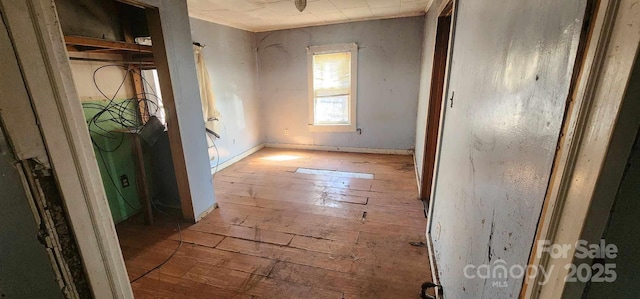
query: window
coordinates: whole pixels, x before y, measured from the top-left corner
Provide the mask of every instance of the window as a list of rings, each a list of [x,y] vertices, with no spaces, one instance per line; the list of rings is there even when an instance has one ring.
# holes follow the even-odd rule
[[[162,98],[158,76],[157,69],[150,69],[148,70],[142,70],[141,73],[143,80],[143,86],[145,94],[144,98],[148,99],[151,104],[147,107],[149,115],[157,117],[163,125],[166,125],[166,122],[164,106],[162,102]]]
[[[320,132],[356,132],[356,93],[357,71],[357,45],[353,43],[336,45],[314,46],[308,48],[308,71],[309,93],[309,127],[311,131]]]

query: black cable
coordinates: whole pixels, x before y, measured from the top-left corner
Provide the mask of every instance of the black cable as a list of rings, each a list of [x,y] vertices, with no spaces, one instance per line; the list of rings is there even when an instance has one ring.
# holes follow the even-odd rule
[[[160,108],[157,101],[163,101],[155,92],[152,85],[143,77],[141,72],[136,71],[123,65],[112,64],[110,65],[103,65],[95,70],[92,77],[94,85],[98,91],[107,101],[104,105],[97,103],[83,103],[82,105],[84,110],[98,110],[87,122],[91,137],[92,142],[95,147],[107,173],[109,180],[125,203],[137,212],[140,212],[139,208],[134,207],[125,197],[117,186],[102,153],[109,153],[117,151],[122,145],[124,141],[124,133],[119,133],[113,132],[114,125],[123,129],[128,129],[132,127],[137,127],[142,123],[141,117],[148,117],[157,113]],[[125,76],[112,97],[107,96],[105,92],[101,89],[96,79],[96,74],[101,70],[108,67],[123,67],[127,70]],[[136,72],[147,86],[151,92],[145,92],[136,94],[134,98],[125,99],[118,103],[115,100],[131,72]],[[133,283],[166,264],[178,251],[183,243],[183,239],[180,224],[180,220],[178,218],[177,225],[180,237],[180,242],[172,254],[164,261],[155,267],[147,271],[140,276],[129,282]],[[94,138],[94,136],[99,136],[107,139],[118,140],[117,145],[112,148],[104,148],[99,145]],[[144,102],[146,108],[145,115],[139,115],[137,108]],[[167,214],[162,211],[153,202],[153,207],[162,213]],[[151,100],[149,97],[155,98],[156,101]],[[152,114],[149,108],[154,109]],[[130,109],[132,105],[135,109]]]
[[[96,77],[97,73],[101,70],[108,67],[126,67],[125,65],[115,64],[108,64],[99,67],[95,70],[94,71],[92,77],[94,85],[96,88],[100,93],[102,95],[107,99],[113,101],[124,84],[125,83],[128,76],[128,71],[125,75],[118,88],[112,97],[107,96],[99,86],[97,82]]]
[[[103,153],[111,153],[119,150],[124,142],[125,134],[113,132],[113,126],[125,129],[138,126],[141,122],[140,115],[139,116],[136,109],[143,101],[147,107],[146,112],[150,114],[149,108],[154,108],[154,115],[159,110],[159,106],[153,101],[148,99],[148,95],[162,101],[151,87],[151,93],[145,92],[137,95],[133,98],[126,99],[118,103],[115,99],[129,77],[129,73],[135,71],[120,64],[109,64],[101,66],[94,71],[92,77],[94,85],[98,92],[108,101],[104,104],[94,103],[83,103],[82,105],[84,110],[99,110],[87,122],[88,128],[91,134],[91,140],[99,155],[106,171],[110,181],[123,201],[136,212],[141,211],[128,201],[115,182],[115,180],[110,171],[104,158]],[[109,97],[100,87],[96,79],[97,74],[102,70],[109,67],[123,67],[127,69],[123,79],[112,97]],[[116,145],[111,148],[103,147],[95,140],[94,136],[99,136],[106,139],[113,140],[117,140]],[[150,87],[153,86],[143,78],[144,82]],[[142,79],[142,73],[139,74]]]
[[[148,270],[141,275],[130,281],[131,284],[144,277],[150,273],[160,268],[170,261],[173,256],[178,252],[181,247],[183,243],[183,239],[181,230],[180,221],[178,219],[177,223],[180,239],[178,245],[171,255],[161,263],[153,268],[149,270]]]
[[[94,85],[99,92],[107,101],[104,105],[96,103],[83,103],[83,108],[89,110],[99,110],[87,122],[90,132],[94,135],[102,137],[106,139],[119,140],[117,146],[110,149],[104,148],[95,143],[96,147],[105,152],[112,152],[117,150],[122,144],[123,134],[112,132],[113,126],[124,128],[138,127],[142,122],[136,108],[132,109],[132,106],[137,108],[144,102],[146,109],[145,113],[147,117],[157,114],[160,108],[157,103],[162,100],[155,92],[152,85],[142,76],[142,73],[130,68],[127,69],[124,77],[113,96],[109,97],[99,85],[96,78],[98,73],[103,69],[110,67],[124,67],[123,65],[113,64],[101,66],[95,70],[92,77]],[[130,72],[139,74],[146,86],[152,92],[145,92],[137,94],[135,98],[126,99],[118,103],[115,99],[117,95],[130,75]],[[153,101],[148,97],[155,98]]]
[[[215,169],[214,173],[212,177],[212,180],[214,180],[217,173],[220,160],[220,155],[216,144],[213,142],[214,147],[216,150],[216,158],[217,160]]]
[[[212,143],[212,144],[216,151],[216,165],[215,170],[212,176],[212,180],[215,179],[215,174],[216,176],[217,171],[220,161],[220,156],[219,151],[216,144],[215,143],[215,139],[210,135],[214,135],[216,138],[220,138],[220,136],[218,135],[213,131],[205,127],[206,135],[207,136],[209,137]],[[212,147],[207,147],[210,148]]]

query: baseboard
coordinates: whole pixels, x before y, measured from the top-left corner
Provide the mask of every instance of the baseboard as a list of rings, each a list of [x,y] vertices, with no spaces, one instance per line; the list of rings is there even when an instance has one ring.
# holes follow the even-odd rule
[[[198,222],[214,210],[218,208],[218,203],[214,203],[212,206],[203,212],[197,217],[195,222],[197,223]]]
[[[211,174],[213,174],[222,170],[247,157],[248,156],[260,150],[265,147],[265,144],[261,144],[259,145],[254,147],[220,164],[216,166],[212,166],[211,169]]]
[[[428,252],[428,255],[432,277],[432,282],[438,285],[441,285],[439,279],[438,273],[438,269],[433,249],[433,245],[431,237],[427,231],[426,236],[426,240]],[[443,297],[438,290],[438,288],[436,288],[436,293],[435,291],[436,297],[438,299],[442,299]]]
[[[294,149],[306,150],[327,151],[345,152],[360,153],[383,154],[402,155],[412,155],[414,150],[408,149],[409,150],[397,149],[382,149],[370,148],[348,147],[329,146],[313,145],[290,144],[276,143],[266,143],[265,147],[273,148]]]
[[[414,152],[413,155],[413,159],[414,165],[415,175],[417,182],[417,188],[419,196],[420,196],[421,192],[421,180],[417,162],[416,157]]]

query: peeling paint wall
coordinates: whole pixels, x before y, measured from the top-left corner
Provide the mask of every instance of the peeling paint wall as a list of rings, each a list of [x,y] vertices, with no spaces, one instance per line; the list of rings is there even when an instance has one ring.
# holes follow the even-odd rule
[[[216,104],[221,116],[217,125],[221,138],[216,140],[218,151],[210,147],[210,156],[217,156],[219,151],[220,160],[213,160],[213,166],[225,162],[262,143],[263,139],[261,123],[261,110],[258,94],[258,82],[257,59],[255,47],[255,34],[250,32],[191,18],[191,31],[194,40],[206,46],[203,50],[204,55],[216,99]]]
[[[40,231],[33,214],[23,187],[20,176],[14,164],[16,162],[0,126],[0,188],[2,195],[0,202],[0,237],[2,241],[0,245],[0,297],[5,298],[63,298],[63,294],[57,282],[45,245],[40,243]]]
[[[55,179],[52,175],[48,157],[40,131],[34,112],[33,103],[24,81],[14,48],[15,44],[10,40],[11,32],[5,25],[7,21],[3,16],[0,25],[0,67],[3,71],[4,76],[0,78],[0,89],[5,94],[0,100],[0,241],[0,298],[62,298],[72,293],[87,299],[91,294],[75,237],[70,230],[68,219]]]
[[[482,1],[458,1],[449,89],[445,106],[443,134],[435,190],[434,213],[430,229],[439,276],[446,298],[514,298],[519,295],[523,279],[511,276],[506,279],[482,279],[472,270],[465,272],[466,265],[480,266],[487,263],[491,268],[504,261],[507,267],[527,264],[550,174],[563,117],[585,8],[586,0],[556,1],[552,0],[509,1],[486,0]],[[427,34],[435,32],[435,28],[428,28]]]
[[[287,144],[390,149],[412,149],[415,143],[415,125],[420,73],[420,60],[424,17],[406,18],[369,21],[268,32],[257,34],[260,87],[263,124],[266,142]],[[326,133],[309,131],[306,46],[348,43],[355,42],[359,45],[358,70],[357,127],[362,129],[362,134],[352,133]],[[288,136],[283,132],[288,129]]]

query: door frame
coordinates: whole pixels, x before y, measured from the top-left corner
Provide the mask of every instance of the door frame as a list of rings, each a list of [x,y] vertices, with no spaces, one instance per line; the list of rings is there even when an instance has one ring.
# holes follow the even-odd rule
[[[91,290],[95,298],[134,298],[95,156],[72,75],[63,35],[54,0],[0,0],[0,11],[7,27],[31,101],[31,108],[37,120],[37,130],[44,144],[29,157],[36,157],[42,163],[50,166],[65,206],[69,223],[75,236]],[[159,55],[165,71],[165,81],[179,87],[166,92],[177,98],[199,98],[196,74],[175,57],[193,56],[190,37],[180,36],[179,41],[186,39],[188,43],[178,45],[169,43],[154,55]],[[194,206],[191,190],[196,190],[200,198],[214,198],[208,163],[201,167],[206,177],[192,177],[200,173],[200,168],[194,168],[198,161],[199,148],[192,148],[189,158],[183,151],[172,151],[174,162],[186,172],[186,167],[190,166],[190,176],[177,173],[184,218],[196,221],[209,211],[200,212],[195,216],[193,208],[184,210],[185,204],[190,208]],[[184,31],[189,22],[171,17],[176,6],[183,6],[186,15],[186,3],[172,0],[117,0],[151,9],[154,20],[162,28],[156,28],[156,35],[161,35],[161,39],[171,38],[174,31]],[[33,149],[34,145],[14,131],[6,133],[15,148]],[[168,108],[168,114],[175,118],[175,132],[179,136],[177,113],[174,105]],[[181,103],[181,110],[191,112],[195,111],[195,106]],[[202,157],[206,158],[206,140],[202,138]],[[180,124],[193,127],[194,123],[190,120],[181,120]],[[185,88],[185,84],[191,84],[195,88]],[[197,136],[204,136],[204,126],[201,126],[202,134]],[[171,141],[183,144],[182,139]]]
[[[430,150],[428,147],[429,126],[430,122],[427,118],[427,131],[425,134],[425,146],[423,160],[423,172],[421,178],[420,198],[429,200],[427,215],[426,237],[429,261],[431,266],[432,282],[439,284],[438,269],[435,257],[431,235],[432,218],[434,212],[433,208],[435,203],[435,191],[437,187],[437,176],[439,164],[443,126],[446,116],[446,103],[449,92],[450,69],[452,54],[454,49],[455,31],[457,16],[457,12],[458,0],[444,0],[437,6],[437,15],[439,20],[442,16],[451,15],[448,42],[448,47],[446,53],[446,62],[444,68],[444,79],[442,83],[442,93],[439,103],[439,110],[428,108],[428,113],[439,113],[437,125],[437,130],[433,130],[436,134],[435,142],[431,143],[434,158],[430,181],[426,183],[427,156]],[[436,99],[432,97],[433,87],[430,87],[429,102],[429,107]],[[438,25],[437,25],[433,33],[437,40]],[[430,183],[430,192],[427,193],[424,187]],[[436,292],[436,297],[441,298],[440,292]],[[434,55],[436,55],[435,50],[436,45],[434,43]],[[432,64],[432,73],[435,71]],[[435,24],[439,24],[438,19]],[[428,118],[432,115],[427,115]]]
[[[445,102],[445,88],[447,83],[447,79],[449,60],[449,50],[453,17],[453,1],[449,0],[443,2],[438,11],[438,17],[436,23],[436,27],[435,40],[430,89],[427,113],[427,120],[425,138],[425,144],[423,153],[422,174],[420,184],[420,196],[421,200],[428,200],[431,194],[433,178],[435,173],[435,165],[436,153],[439,142],[438,138],[442,111],[442,103]]]
[[[568,272],[564,266],[574,262],[575,247],[569,250],[566,258],[551,259],[549,252],[538,252],[538,244],[545,239],[554,244],[573,244],[582,238],[592,244],[599,240],[606,225],[610,208],[616,193],[615,189],[625,168],[626,161],[620,152],[629,151],[636,134],[625,130],[625,124],[638,115],[629,116],[629,111],[639,111],[638,106],[622,109],[626,89],[639,48],[640,32],[636,29],[640,24],[636,14],[640,13],[640,8],[629,0],[600,0],[596,2],[595,14],[572,98],[568,106],[547,192],[530,257],[529,267],[553,268],[548,284],[539,285],[542,277],[538,276],[525,280],[520,294],[520,298],[548,298],[581,297],[584,284],[569,285],[564,280]]]
[[[76,240],[91,290],[95,298],[133,298],[132,292],[110,211],[100,176],[95,174],[99,172],[89,135],[84,122],[84,116],[74,84],[56,9],[52,0],[0,0],[0,6],[31,102],[31,108],[38,124],[38,134],[44,142],[44,146],[40,148],[39,156],[48,157],[49,167],[53,173],[66,209],[66,214]],[[8,137],[14,147],[20,147],[14,137],[18,132],[7,131]]]

